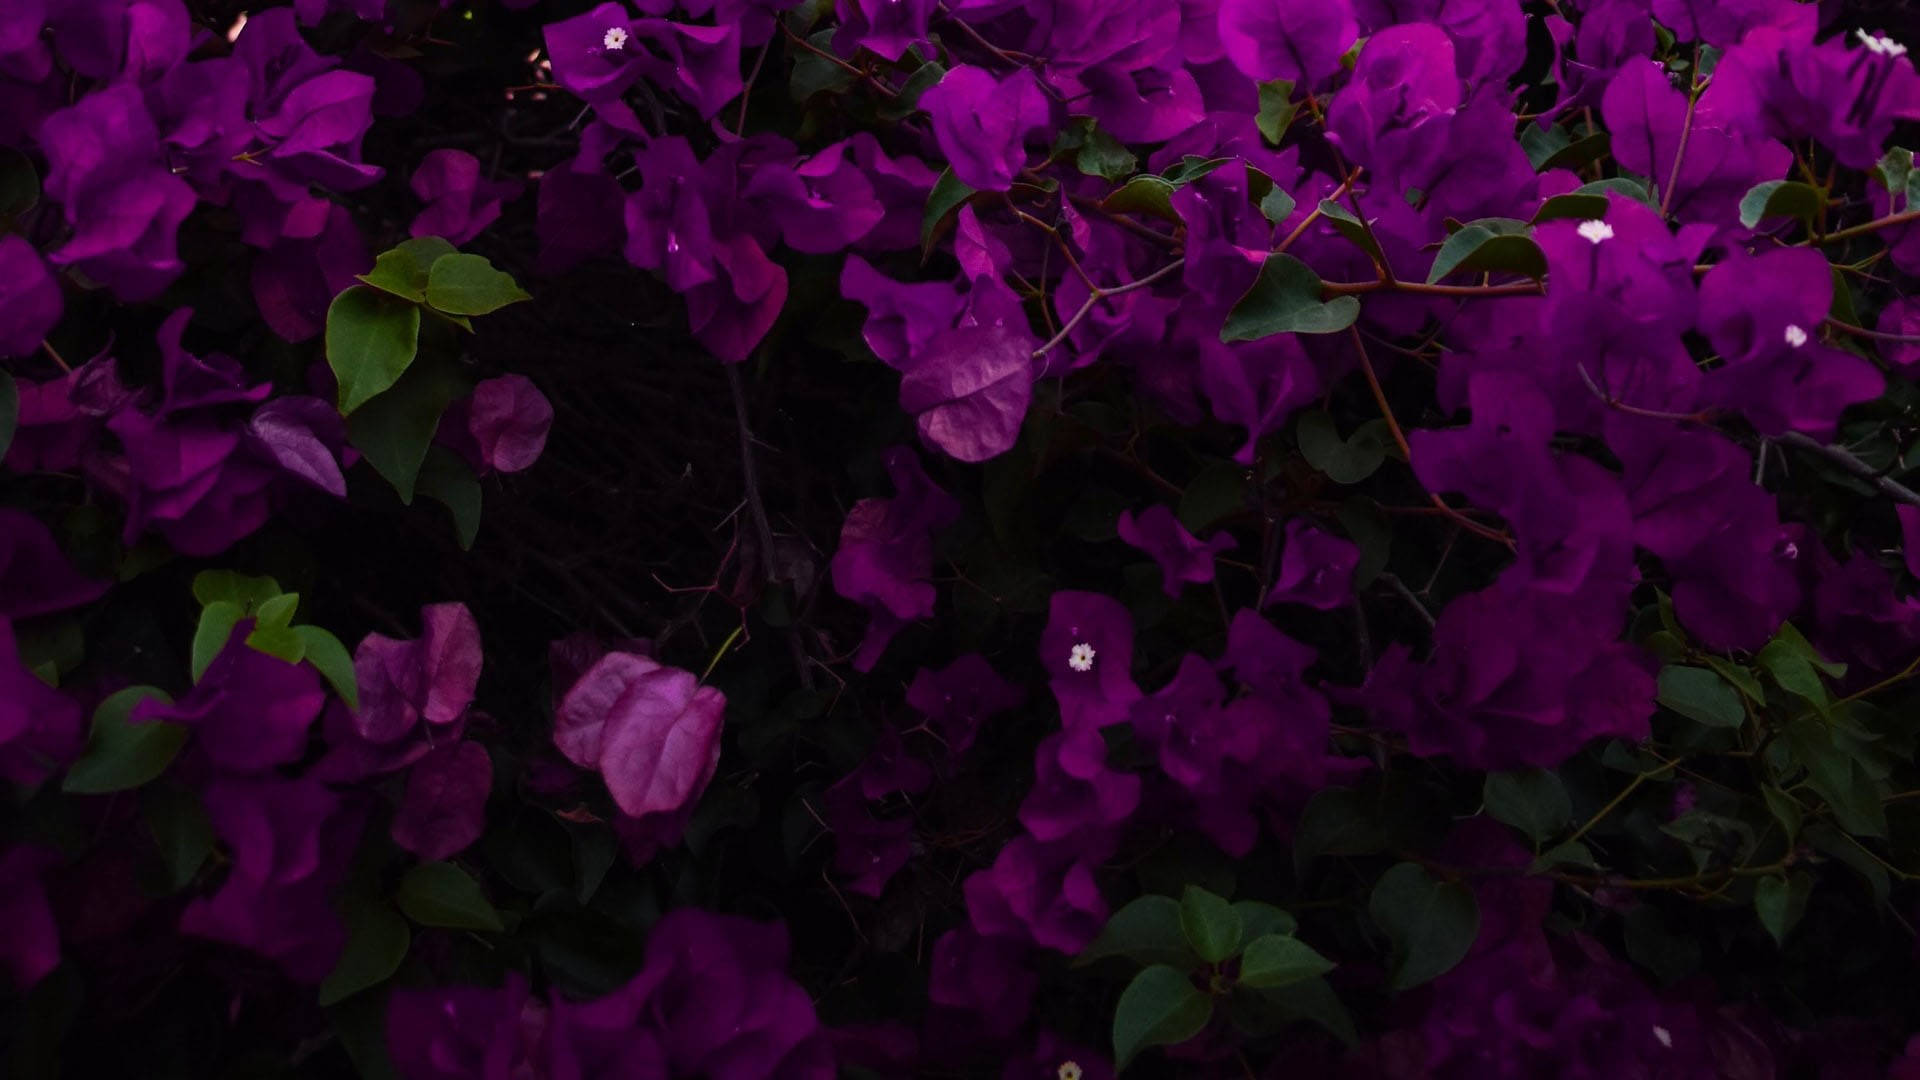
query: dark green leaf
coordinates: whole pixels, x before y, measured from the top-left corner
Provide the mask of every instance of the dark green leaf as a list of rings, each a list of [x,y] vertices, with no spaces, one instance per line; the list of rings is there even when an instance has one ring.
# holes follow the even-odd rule
[[[1175,514],[1185,528],[1196,534],[1229,516],[1244,509],[1246,505],[1247,469],[1232,462],[1216,461],[1207,465],[1186,485]]]
[[[1764,705],[1766,701],[1764,686],[1750,669],[1715,656],[1707,656],[1705,662],[1724,679],[1757,705]]]
[[[1232,309],[1221,332],[1221,340],[1227,343],[1256,340],[1282,333],[1334,333],[1350,327],[1358,317],[1361,302],[1354,296],[1343,296],[1324,302],[1320,299],[1323,282],[1319,276],[1303,262],[1289,254],[1268,255],[1254,284]]]
[[[916,112],[921,95],[927,90],[938,84],[945,76],[947,69],[938,61],[928,61],[916,69],[898,91],[895,97],[880,104],[876,111],[880,118],[896,122],[908,118]]]
[[[789,93],[795,103],[804,103],[818,93],[842,90],[852,85],[859,77],[842,65],[828,58],[833,55],[832,39],[836,29],[831,27],[808,34],[807,41],[813,48],[802,50],[796,55],[789,83]]]
[[[1171,206],[1171,195],[1181,186],[1161,176],[1140,175],[1134,177],[1104,200],[1101,208],[1111,213],[1143,213],[1177,223],[1181,220]]]
[[[1137,170],[1137,158],[1128,148],[1098,126],[1091,126],[1075,159],[1076,167],[1084,174],[1115,182],[1131,176]]]
[[[240,620],[245,617],[241,606],[231,601],[220,600],[207,604],[202,611],[191,646],[190,668],[193,679],[198,682],[208,667],[227,643]]]
[[[371,287],[354,286],[341,293],[330,306],[326,326],[326,356],[339,384],[340,411],[348,415],[394,385],[411,366],[417,354],[421,315],[418,306]]]
[[[1200,963],[1186,938],[1182,927],[1181,904],[1170,897],[1150,894],[1136,898],[1114,914],[1097,938],[1075,960],[1076,967],[1114,956],[1124,956],[1142,965],[1163,964],[1189,971]]]
[[[249,633],[243,643],[248,647],[291,664],[298,664],[304,657],[305,641],[289,627],[259,627]]]
[[[1231,956],[1240,945],[1242,930],[1238,915],[1228,901],[1213,893],[1189,884],[1183,891],[1180,903],[1180,921],[1186,939],[1201,960],[1210,964],[1216,964]]]
[[[258,605],[254,610],[257,626],[261,628],[282,629],[289,627],[299,605],[299,593],[283,593],[267,599]]]
[[[1578,841],[1568,841],[1555,846],[1534,860],[1530,867],[1530,872],[1538,872],[1560,866],[1575,866],[1598,869],[1598,864],[1590,849]]]
[[[441,238],[429,236],[410,239],[379,255],[373,269],[367,274],[358,276],[358,280],[390,294],[414,303],[424,302],[431,267],[441,258],[456,253],[455,246]]]
[[[1531,219],[1533,224],[1562,219],[1589,220],[1604,218],[1610,204],[1604,195],[1593,193],[1567,193],[1547,199]]]
[[[1521,130],[1519,142],[1535,171],[1544,170],[1546,161],[1554,155],[1572,144],[1573,139],[1567,130],[1556,125],[1544,126],[1538,123],[1529,123]]]
[[[441,447],[430,447],[417,478],[416,491],[445,505],[451,513],[454,522],[456,539],[462,551],[471,549],[479,530],[482,508],[482,490],[478,479],[467,464],[457,455]]]
[[[1537,164],[1537,171],[1545,171],[1558,168],[1577,169],[1599,160],[1610,151],[1610,134],[1602,131],[1579,138],[1550,154]]]
[[[1260,200],[1259,207],[1264,217],[1274,224],[1278,225],[1286,220],[1296,208],[1296,200],[1283,189],[1276,185]]]
[[[949,166],[942,173],[931,190],[922,220],[921,239],[923,257],[930,253],[935,243],[944,232],[951,217],[976,191],[956,177]]]
[[[11,375],[4,371],[0,371],[0,460],[4,460],[16,432],[19,412],[19,400],[17,386]]]
[[[1676,712],[1708,727],[1737,728],[1745,722],[1746,714],[1738,693],[1720,675],[1709,669],[1685,666],[1670,665],[1660,670],[1657,682],[1659,703]]]
[[[1860,876],[1867,885],[1876,905],[1884,908],[1890,900],[1891,882],[1886,868],[1877,857],[1867,850],[1857,841],[1829,823],[1817,822],[1806,827],[1805,837],[1818,852],[1846,865]]]
[[[305,647],[304,659],[315,667],[350,709],[358,710],[357,677],[351,656],[336,636],[320,626],[304,625],[291,628],[303,639]]]
[[[1293,121],[1297,112],[1297,106],[1292,102],[1293,82],[1285,80],[1274,80],[1259,84],[1259,105],[1255,123],[1263,137],[1271,144],[1278,145]]]
[[[244,575],[230,570],[206,570],[196,575],[191,586],[196,600],[203,606],[223,601],[238,606],[243,612],[252,612],[284,591],[273,577]]]
[[[165,876],[163,882],[168,892],[178,891],[193,881],[215,844],[215,835],[209,818],[198,794],[190,788],[171,783],[153,785],[143,792],[142,806],[146,823],[160,854]]]
[[[172,698],[151,686],[128,687],[106,698],[94,711],[87,747],[63,779],[62,790],[77,794],[99,794],[138,788],[162,774],[184,744],[190,732],[182,725],[152,721],[131,723],[131,714],[137,705],[151,698],[169,704]]]
[[[1140,972],[1123,992],[1117,1004],[1113,1027],[1113,1044],[1117,1069],[1124,1069],[1142,1049],[1159,1045],[1176,1045],[1190,1039],[1205,1027],[1212,1013],[1212,1000],[1194,987],[1187,973],[1166,965],[1155,965]]]
[[[1360,557],[1353,574],[1353,586],[1356,591],[1364,589],[1373,583],[1386,568],[1391,558],[1393,537],[1390,521],[1375,502],[1362,496],[1353,496],[1342,504],[1337,514],[1338,519],[1360,551]]]
[[[1804,823],[1805,811],[1801,804],[1793,797],[1778,787],[1769,785],[1762,788],[1762,794],[1770,812],[1781,825],[1790,844],[1797,838]]]
[[[1384,255],[1370,231],[1360,218],[1339,203],[1323,199],[1318,206],[1320,214],[1347,240],[1363,250],[1377,263],[1384,262]]]
[[[406,922],[384,901],[355,897],[345,902],[343,914],[349,934],[347,943],[335,967],[319,985],[318,1004],[330,1006],[363,990],[382,983],[396,971],[404,960],[411,942],[411,934]]]
[[[350,997],[328,1009],[327,1013],[342,1047],[350,1059],[361,1080],[401,1080],[390,1057],[386,1030],[387,994],[376,993]]]
[[[1810,223],[1825,205],[1825,197],[1820,190],[1806,183],[1795,181],[1773,180],[1754,185],[1740,201],[1739,212],[1741,224],[1747,228],[1753,228],[1765,219],[1775,217],[1793,217]]]
[[[17,216],[33,208],[40,198],[41,188],[39,177],[32,160],[23,153],[10,147],[0,147],[0,215]]]
[[[1771,875],[1761,878],[1755,885],[1754,904],[1756,913],[1762,925],[1779,945],[1783,946],[1788,935],[1802,917],[1813,887],[1813,877],[1802,872],[1796,872],[1790,875]]]
[[[363,454],[371,466],[393,485],[403,503],[411,504],[420,470],[446,406],[467,388],[458,371],[450,365],[432,362],[414,365],[392,389],[369,402],[348,419],[349,442]]]
[[[1208,158],[1192,155],[1185,155],[1180,161],[1162,172],[1161,176],[1177,187],[1188,185],[1201,179],[1234,160],[1226,157]]]
[[[1241,955],[1239,985],[1260,989],[1279,988],[1323,975],[1336,966],[1310,947],[1290,936],[1270,934],[1252,940]]]
[[[1372,475],[1385,461],[1391,433],[1383,419],[1364,422],[1350,438],[1342,439],[1330,414],[1318,411],[1301,414],[1295,432],[1302,454],[1311,465],[1336,483],[1347,485],[1358,484]]]
[[[1237,901],[1232,906],[1240,919],[1243,939],[1250,940],[1272,934],[1291,935],[1297,928],[1297,923],[1293,916],[1281,908],[1259,901]]]
[[[497,269],[485,257],[469,254],[452,254],[439,259],[431,265],[426,292],[426,302],[434,308],[449,315],[472,316],[486,315],[512,304],[532,299],[530,295],[520,288],[511,276]]]
[[[1596,194],[1604,195],[1611,192],[1617,192],[1657,210],[1657,203],[1653,199],[1646,185],[1637,180],[1627,177],[1610,177],[1584,184],[1574,190],[1571,194],[1583,195]]]
[[[1466,954],[1477,934],[1479,919],[1474,893],[1462,883],[1438,880],[1418,864],[1405,861],[1389,869],[1376,884],[1369,898],[1368,912],[1392,944],[1390,988],[1402,991],[1426,982],[1453,968]]]
[[[1483,795],[1487,811],[1496,819],[1519,829],[1538,845],[1567,826],[1572,820],[1572,804],[1568,793],[1558,774],[1542,769],[1527,769],[1514,771],[1489,773],[1485,780]]]
[[[1297,869],[1303,873],[1319,855],[1345,855],[1368,854],[1379,851],[1386,842],[1385,832],[1374,811],[1372,801],[1362,792],[1340,787],[1328,787],[1314,794],[1303,810],[1295,833],[1294,856]]]
[[[1532,237],[1530,226],[1523,222],[1513,222],[1506,219],[1484,219],[1468,224],[1448,238],[1439,251],[1427,279],[1430,285],[1457,271],[1512,273],[1522,274],[1538,280],[1544,278],[1547,270],[1544,254]]]
[[[1275,1010],[1285,1019],[1309,1021],[1323,1028],[1350,1047],[1358,1043],[1358,1035],[1349,1012],[1324,978],[1313,978],[1274,989],[1246,991],[1246,995],[1257,999],[1264,1008]]]
[[[448,862],[430,862],[417,865],[407,872],[396,891],[395,899],[401,911],[420,925],[461,929],[500,932],[504,929],[499,913],[486,898],[477,882],[463,869]]]

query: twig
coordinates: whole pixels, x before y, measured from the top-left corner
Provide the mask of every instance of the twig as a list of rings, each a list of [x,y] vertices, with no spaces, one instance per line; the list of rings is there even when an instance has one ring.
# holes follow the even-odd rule
[[[1920,209],[1910,209],[1896,214],[1813,238],[1810,243],[1820,245],[1842,241],[1869,234],[1880,229],[1887,228],[1920,220]]]
[[[1430,631],[1437,627],[1436,619],[1414,592],[1394,574],[1382,572],[1376,579],[1394,591],[1412,607]]]
[[[1056,334],[1032,353],[1033,359],[1040,359],[1049,351],[1063,342],[1090,313],[1095,304],[1102,299],[1121,295],[1150,286],[1171,273],[1182,268],[1185,262],[1177,261],[1160,268],[1144,277],[1122,285],[1109,288],[1093,287],[1081,306]]]
[[[1845,471],[1868,482],[1889,498],[1909,505],[1920,506],[1920,494],[1887,476],[1843,447],[1825,444],[1800,432],[1788,431],[1777,437],[1778,441],[1824,457]]]
[[[724,364],[734,405],[739,436],[745,494],[761,550],[760,559],[764,582],[770,586],[777,580],[772,531],[761,494],[753,444],[755,440],[750,427],[743,380],[737,364]],[[805,690],[814,690],[814,681],[796,628],[789,626],[787,636],[797,673]]]

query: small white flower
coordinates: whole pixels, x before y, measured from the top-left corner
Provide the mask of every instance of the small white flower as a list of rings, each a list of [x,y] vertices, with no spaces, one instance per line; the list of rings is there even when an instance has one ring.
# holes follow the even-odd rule
[[[1577,229],[1577,234],[1581,237],[1596,245],[1614,237],[1614,230],[1604,221],[1596,219],[1582,222]]]
[[[1670,1049],[1673,1047],[1673,1039],[1669,1030],[1661,1026],[1656,1025],[1652,1027],[1652,1032],[1655,1037],[1665,1048]]]
[[[624,27],[614,26],[607,30],[603,38],[603,47],[610,51],[623,51],[629,39],[628,31]]]
[[[1802,327],[1790,323],[1784,330],[1784,339],[1787,345],[1796,349],[1805,345],[1808,340],[1808,334]]]
[[[1907,47],[1886,36],[1870,34],[1864,28],[1856,29],[1856,36],[1871,53],[1897,58],[1905,55],[1908,51]]]
[[[1058,1080],[1081,1080],[1083,1073],[1081,1066],[1076,1061],[1068,1060],[1063,1062],[1058,1066],[1057,1073]]]
[[[1072,670],[1085,673],[1092,670],[1096,654],[1096,650],[1089,644],[1084,642],[1076,644],[1072,647],[1068,661],[1069,666]]]

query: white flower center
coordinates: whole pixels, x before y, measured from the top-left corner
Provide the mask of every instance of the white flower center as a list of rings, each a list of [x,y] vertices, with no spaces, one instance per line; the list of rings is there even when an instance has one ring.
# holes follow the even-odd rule
[[[1652,1027],[1652,1032],[1656,1039],[1661,1043],[1664,1048],[1671,1049],[1673,1045],[1673,1039],[1669,1030],[1661,1026],[1656,1025]]]
[[[1801,348],[1808,340],[1808,334],[1802,327],[1790,323],[1784,330],[1784,340],[1791,348]]]
[[[624,27],[614,26],[607,30],[603,38],[603,47],[610,51],[623,51],[629,39],[628,31]]]
[[[1088,643],[1077,643],[1072,647],[1068,661],[1069,666],[1072,670],[1083,673],[1092,670],[1097,651]]]
[[[1081,1066],[1076,1061],[1068,1060],[1063,1062],[1058,1066],[1057,1073],[1058,1080],[1081,1080],[1083,1073]]]
[[[1614,237],[1614,230],[1604,221],[1595,219],[1582,222],[1577,229],[1577,234],[1581,237],[1596,245]]]
[[[1908,50],[1906,46],[1897,42],[1886,36],[1870,34],[1864,29],[1856,29],[1856,36],[1871,53],[1892,57],[1904,56]]]

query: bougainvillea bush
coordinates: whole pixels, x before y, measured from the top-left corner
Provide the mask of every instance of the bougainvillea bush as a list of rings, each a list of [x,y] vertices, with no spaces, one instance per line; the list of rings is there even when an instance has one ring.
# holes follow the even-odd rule
[[[946,1077],[1920,1077],[1920,383],[1920,83],[1907,4],[1724,0],[11,0],[0,14],[0,1072],[9,1077],[707,1078]]]

